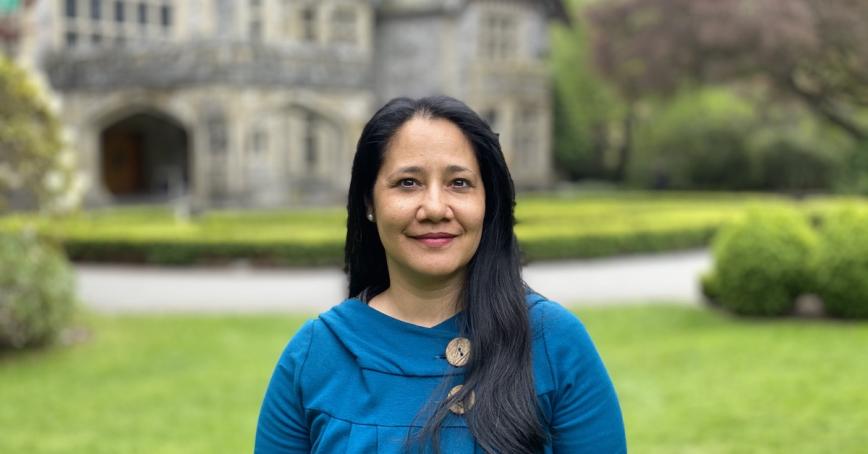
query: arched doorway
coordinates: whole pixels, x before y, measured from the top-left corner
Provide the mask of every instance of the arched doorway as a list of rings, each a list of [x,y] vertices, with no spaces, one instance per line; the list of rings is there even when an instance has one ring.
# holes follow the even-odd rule
[[[105,128],[100,135],[101,178],[108,192],[119,199],[163,199],[186,192],[190,185],[190,164],[188,135],[182,126],[176,121],[167,116],[152,112],[142,112],[127,116]]]

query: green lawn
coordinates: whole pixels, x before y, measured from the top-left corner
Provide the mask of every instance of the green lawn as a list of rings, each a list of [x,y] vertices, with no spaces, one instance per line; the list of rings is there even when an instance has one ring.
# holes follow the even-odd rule
[[[622,308],[583,309],[578,312],[595,339],[617,386],[625,416],[631,453],[858,453],[868,446],[868,353],[868,324],[818,321],[743,321],[703,310],[671,306],[637,306]],[[0,453],[179,453],[250,452],[259,402],[277,356],[303,317],[231,316],[90,316],[78,323],[91,331],[91,338],[81,344],[18,356],[0,355]]]

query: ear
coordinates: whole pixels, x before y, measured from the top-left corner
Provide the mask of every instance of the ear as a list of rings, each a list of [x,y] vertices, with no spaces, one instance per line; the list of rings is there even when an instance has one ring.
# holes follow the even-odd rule
[[[367,196],[364,198],[365,208],[365,215],[367,216],[368,213],[372,213],[374,212],[372,200],[368,197]]]

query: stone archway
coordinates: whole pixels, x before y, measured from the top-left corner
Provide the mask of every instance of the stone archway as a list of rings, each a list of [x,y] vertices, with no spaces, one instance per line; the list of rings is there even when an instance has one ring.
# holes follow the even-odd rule
[[[110,124],[100,132],[100,176],[106,190],[117,199],[132,199],[157,200],[164,199],[187,192],[190,186],[191,164],[188,134],[179,122],[163,114],[148,111],[130,114]]]

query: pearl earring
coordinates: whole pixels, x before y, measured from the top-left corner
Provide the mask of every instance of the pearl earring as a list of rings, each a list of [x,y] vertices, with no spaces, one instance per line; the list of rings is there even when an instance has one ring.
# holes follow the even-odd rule
[[[367,218],[370,222],[374,222],[374,217],[373,213],[369,212],[368,214],[367,212]]]

